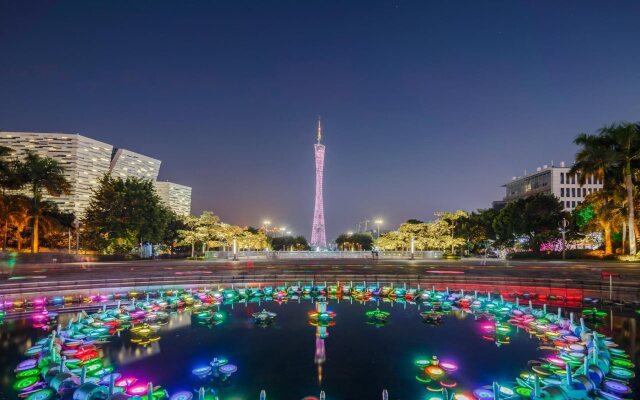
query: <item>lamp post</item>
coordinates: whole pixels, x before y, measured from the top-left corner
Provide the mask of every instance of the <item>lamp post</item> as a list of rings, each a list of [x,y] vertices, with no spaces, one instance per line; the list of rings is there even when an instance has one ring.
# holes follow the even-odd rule
[[[377,219],[373,222],[376,224],[377,228],[377,238],[381,237],[380,236],[380,226],[383,222],[383,220],[381,219]]]
[[[79,253],[79,229],[80,223],[78,219],[75,219],[73,223],[76,231],[76,255],[80,254]]]
[[[271,222],[270,220],[265,220],[263,221],[263,225],[265,228],[265,235],[268,236],[269,236],[268,229]]]

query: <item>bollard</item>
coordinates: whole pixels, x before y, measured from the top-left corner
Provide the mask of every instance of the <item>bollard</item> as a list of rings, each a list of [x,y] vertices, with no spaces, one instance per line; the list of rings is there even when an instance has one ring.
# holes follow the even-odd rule
[[[151,382],[148,383],[147,396],[147,400],[152,400],[154,399],[153,394],[153,386]]]
[[[199,390],[198,395],[198,399],[201,400],[205,400],[205,391],[204,387],[201,387]]]
[[[383,389],[382,394],[382,400],[388,400],[388,393],[387,389]]]
[[[320,393],[320,400],[325,400],[326,396],[324,391],[322,390]]]
[[[266,392],[263,388],[263,391],[262,389],[259,396],[259,400],[266,400]]]

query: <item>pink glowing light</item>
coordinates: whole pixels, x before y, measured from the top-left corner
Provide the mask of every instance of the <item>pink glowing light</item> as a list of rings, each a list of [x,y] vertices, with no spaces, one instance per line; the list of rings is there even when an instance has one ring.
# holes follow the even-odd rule
[[[448,372],[452,372],[457,370],[458,368],[458,366],[457,365],[450,362],[440,362],[440,364],[439,364],[441,368]]]
[[[145,384],[135,384],[137,385],[133,386],[127,390],[127,393],[131,395],[143,395],[147,393],[148,391],[148,386]]]
[[[134,384],[137,380],[136,378],[130,377],[120,378],[116,383],[115,381],[115,386],[122,387],[128,387]]]

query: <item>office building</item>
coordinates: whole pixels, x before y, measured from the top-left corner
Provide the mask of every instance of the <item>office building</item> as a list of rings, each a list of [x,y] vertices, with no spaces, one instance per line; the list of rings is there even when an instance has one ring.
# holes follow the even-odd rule
[[[160,181],[155,182],[156,190],[163,203],[178,215],[189,215],[191,211],[191,195],[192,191],[191,187],[186,186],[170,182],[165,182]]]
[[[65,175],[71,185],[70,194],[57,197],[49,196],[45,193],[43,198],[56,203],[62,211],[71,212],[80,217],[88,205],[93,190],[97,187],[99,179],[109,171],[113,146],[78,134],[50,133],[9,132],[0,131],[0,146],[9,147],[15,151],[15,156],[20,158],[29,150],[43,157],[49,157],[59,162],[65,168]]]
[[[113,154],[111,159],[110,172],[112,176],[124,178],[129,177],[133,177],[155,181],[157,179],[161,163],[161,161],[132,151],[125,149],[114,149]]]
[[[506,190],[505,196],[503,202],[494,202],[494,204],[506,203],[531,196],[538,193],[553,194],[562,202],[565,211],[571,211],[578,205],[583,202],[585,197],[594,192],[602,189],[603,183],[601,179],[597,179],[591,175],[587,177],[583,186],[579,184],[580,177],[579,174],[574,175],[569,173],[571,167],[566,167],[563,161],[559,166],[548,166],[538,167],[535,172],[519,177],[513,177],[511,181],[503,185]]]

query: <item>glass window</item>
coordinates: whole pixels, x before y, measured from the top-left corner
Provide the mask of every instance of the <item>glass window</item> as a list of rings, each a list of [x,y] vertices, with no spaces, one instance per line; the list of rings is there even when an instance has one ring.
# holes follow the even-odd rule
[[[566,201],[566,208],[570,208],[570,202],[568,201]]]
[[[591,194],[592,192],[592,188],[588,188],[588,194]]]
[[[571,177],[571,183],[574,184],[576,183],[576,177],[577,176],[573,175]]]
[[[586,188],[583,187],[582,190],[582,197],[586,197],[587,193],[586,195]]]
[[[591,184],[592,180],[592,176],[590,174],[587,179],[587,183],[590,184]]]
[[[576,188],[571,188],[571,197],[576,197]]]
[[[562,171],[560,174],[560,183],[563,184],[564,184],[564,177],[565,175]]]
[[[561,188],[560,195],[560,197],[564,197],[564,188]]]
[[[574,201],[570,202],[572,203],[572,208],[575,208],[576,204],[576,202]]]

